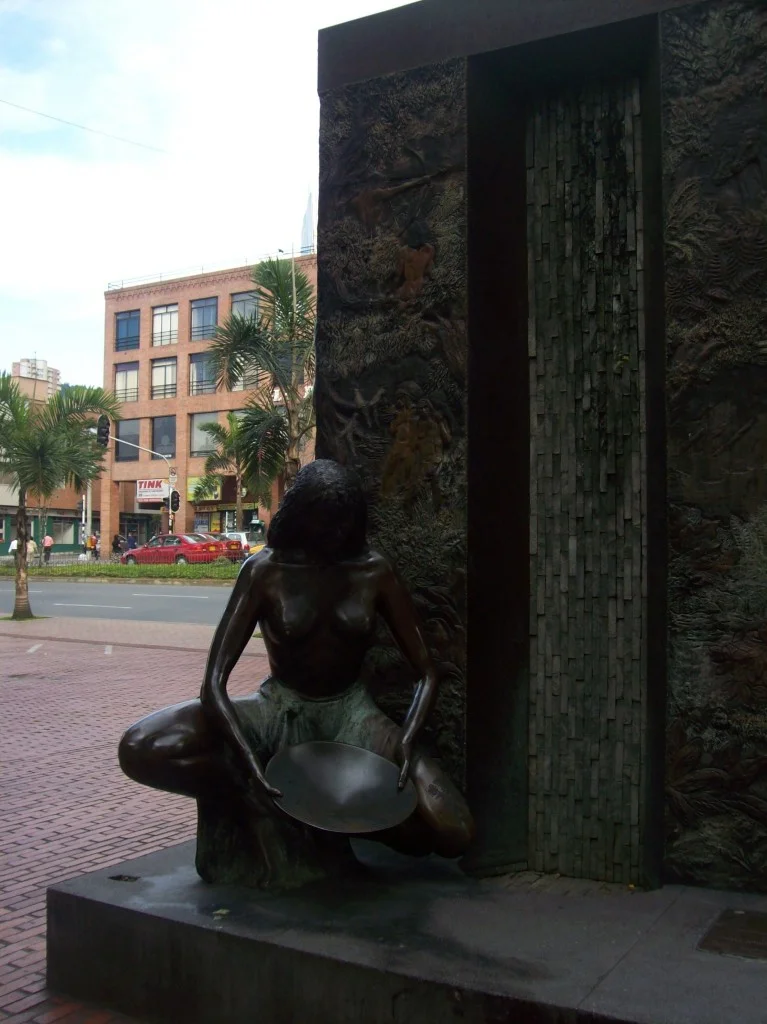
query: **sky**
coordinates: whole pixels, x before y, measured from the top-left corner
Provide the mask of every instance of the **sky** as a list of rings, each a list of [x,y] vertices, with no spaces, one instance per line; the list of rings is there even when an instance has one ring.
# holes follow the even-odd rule
[[[301,243],[301,228],[310,190],[316,207],[319,105],[316,94],[317,32],[323,27],[403,5],[401,0],[305,0],[284,3],[262,0],[0,0],[0,370],[10,371],[13,360],[35,356],[60,369],[64,382],[96,385],[103,382],[104,292],[110,282],[241,265]],[[88,127],[89,132],[22,110],[21,106]],[[96,131],[118,136],[137,145],[98,135]]]

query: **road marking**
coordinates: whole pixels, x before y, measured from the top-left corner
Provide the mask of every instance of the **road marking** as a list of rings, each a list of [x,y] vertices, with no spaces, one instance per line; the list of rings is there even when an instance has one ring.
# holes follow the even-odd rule
[[[133,606],[116,606],[100,604],[87,604],[63,602],[54,602],[54,606],[61,607],[75,607],[98,608],[102,608],[124,610],[131,610]]]
[[[140,593],[136,593],[129,595],[131,596],[145,598],[167,598],[180,599],[203,600],[208,600],[210,596],[192,595],[187,595],[171,593],[167,594],[158,594],[154,593],[150,594]]]
[[[112,653],[112,645],[106,645],[104,651],[105,655],[111,655]]]
[[[26,652],[30,654],[35,652],[42,647],[42,643],[38,643],[29,648]]]

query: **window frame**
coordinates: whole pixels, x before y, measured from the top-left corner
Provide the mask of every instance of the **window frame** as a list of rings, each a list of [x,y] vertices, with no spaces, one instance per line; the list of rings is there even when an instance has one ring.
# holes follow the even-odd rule
[[[157,461],[166,458],[175,458],[177,450],[177,418],[175,414],[168,414],[151,418],[151,431],[152,442],[151,446],[154,452],[159,454],[151,454],[151,459]],[[161,420],[173,420],[173,438],[172,451],[167,451],[163,452],[161,446],[158,442],[155,435],[156,425]]]
[[[152,400],[175,398],[177,394],[177,384],[178,362],[177,357],[160,357],[151,360],[150,373],[150,395]],[[164,370],[162,384],[155,384],[155,370]],[[172,381],[168,381],[168,372],[172,367]]]
[[[139,380],[140,364],[137,360],[132,362],[118,363],[114,363],[114,385],[115,397],[122,403],[128,403],[138,401],[139,395]],[[125,386],[120,388],[118,379],[120,374],[135,373],[135,387],[131,387]]]
[[[234,293],[230,294],[230,313],[247,318],[255,317],[257,319],[259,314],[260,302],[259,296],[257,290]],[[247,301],[246,297],[250,297],[253,303],[253,314],[247,314],[240,312],[235,308],[236,303],[243,304]]]
[[[215,451],[215,442],[208,434],[203,435],[210,443],[212,447],[204,449],[194,448],[195,438],[195,419],[199,417],[207,417],[206,422],[210,423],[215,422],[219,422],[217,412],[206,412],[190,413],[189,436],[189,457],[195,457],[206,458]]]
[[[114,351],[120,352],[134,350],[140,348],[140,329],[141,313],[140,309],[119,311],[114,314]],[[135,337],[132,333],[121,339],[118,325],[122,323],[130,324],[135,318],[136,324],[136,330]]]
[[[208,353],[192,353],[189,358],[189,374],[188,387],[190,396],[195,396],[207,394],[214,394],[217,389],[215,379],[206,376],[197,381],[192,381],[192,367],[203,366],[206,362],[210,362],[210,358]]]
[[[190,342],[209,340],[214,337],[218,323],[218,296],[209,296],[209,297],[190,300]],[[195,311],[200,310],[212,309],[214,310],[214,314],[212,323],[204,323],[201,325],[195,325]]]
[[[178,302],[158,305],[152,307],[152,347],[164,347],[178,343]],[[175,326],[163,329],[161,320],[161,330],[157,331],[157,318],[170,317],[173,324],[172,318],[175,313]]]
[[[122,440],[140,445],[141,429],[141,419],[136,417],[118,420],[115,426],[115,437],[118,442]],[[114,455],[115,461],[123,462],[138,461],[140,453],[139,449],[132,447],[128,444],[122,445],[116,442],[114,450]],[[137,426],[135,440],[133,436],[129,437],[121,438],[120,433],[120,428],[127,423],[135,423]]]

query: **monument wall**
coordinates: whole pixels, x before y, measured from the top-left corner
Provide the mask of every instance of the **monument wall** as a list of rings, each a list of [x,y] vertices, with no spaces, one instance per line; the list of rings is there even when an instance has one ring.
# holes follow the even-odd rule
[[[425,739],[460,784],[464,781],[465,757],[467,490],[466,443],[467,274],[466,269],[466,136],[465,61],[458,60],[337,89],[324,94],[321,113],[317,365],[317,454],[355,467],[361,473],[370,501],[372,544],[390,556],[413,594],[444,681]],[[412,674],[383,630],[368,662],[369,682],[380,703],[401,721],[413,694]]]
[[[666,794],[667,810],[666,863],[670,878],[712,885],[767,889],[767,428],[767,8],[763,3],[720,0],[661,15],[662,51],[668,426],[669,624],[670,631]]]
[[[682,6],[677,0],[644,1],[621,19],[610,4],[569,4],[574,20],[548,34],[533,2],[496,7],[508,39],[476,20],[476,34],[457,28],[476,14],[451,3],[449,31],[428,36],[417,4],[396,16],[422,25],[424,52],[451,51],[465,56],[330,89],[322,95],[317,416],[318,452],[359,467],[371,498],[374,542],[391,554],[415,594],[447,683],[429,741],[460,783],[466,778],[482,831],[489,821],[493,863],[651,885],[666,877],[708,884],[764,888],[767,875],[767,509],[767,231],[767,7],[756,0],[714,0]],[[402,714],[407,697],[390,697],[410,676],[383,635],[369,670],[386,704]],[[504,395],[490,368],[494,358],[508,387],[509,458],[495,436],[495,463],[481,433],[500,432]],[[516,579],[530,603],[520,611],[508,586],[492,604],[492,582]],[[395,29],[374,52],[378,65],[401,59]],[[360,74],[352,30],[336,36],[352,74]],[[409,36],[403,58],[413,64],[420,44]],[[508,510],[508,544],[500,531],[502,502]],[[527,737],[503,724],[523,717]],[[518,830],[498,828],[504,818],[524,825]],[[516,30],[538,34],[517,46]]]

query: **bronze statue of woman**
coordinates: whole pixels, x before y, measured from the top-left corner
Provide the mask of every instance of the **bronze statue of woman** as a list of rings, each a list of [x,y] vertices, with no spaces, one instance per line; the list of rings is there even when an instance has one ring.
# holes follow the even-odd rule
[[[264,840],[263,822],[275,822],[275,791],[267,782],[263,771],[270,758],[283,747],[313,740],[330,740],[366,748],[400,765],[400,784],[411,778],[417,793],[417,811],[402,826],[369,836],[405,853],[457,857],[465,852],[474,834],[473,819],[461,794],[435,761],[419,752],[415,742],[437,695],[438,673],[426,646],[411,597],[386,558],[369,548],[366,538],[366,504],[361,484],[353,473],[331,460],[315,460],[300,471],[269,526],[266,548],[245,561],[211,645],[200,698],[158,711],[135,723],[120,740],[119,759],[125,774],[146,785],[196,798],[202,827],[205,814],[236,816],[242,843],[255,834],[265,857],[269,859],[269,841]],[[371,643],[378,614],[382,616],[402,652],[420,678],[403,727],[399,727],[378,708],[360,680],[363,660]],[[227,679],[259,625],[272,673],[252,696],[231,699],[226,692]],[[226,873],[221,849],[201,854],[202,835],[198,829],[198,871],[211,880],[242,880],[242,872]],[[232,846],[231,829],[219,821],[206,843]],[[243,816],[255,827],[248,832]]]

